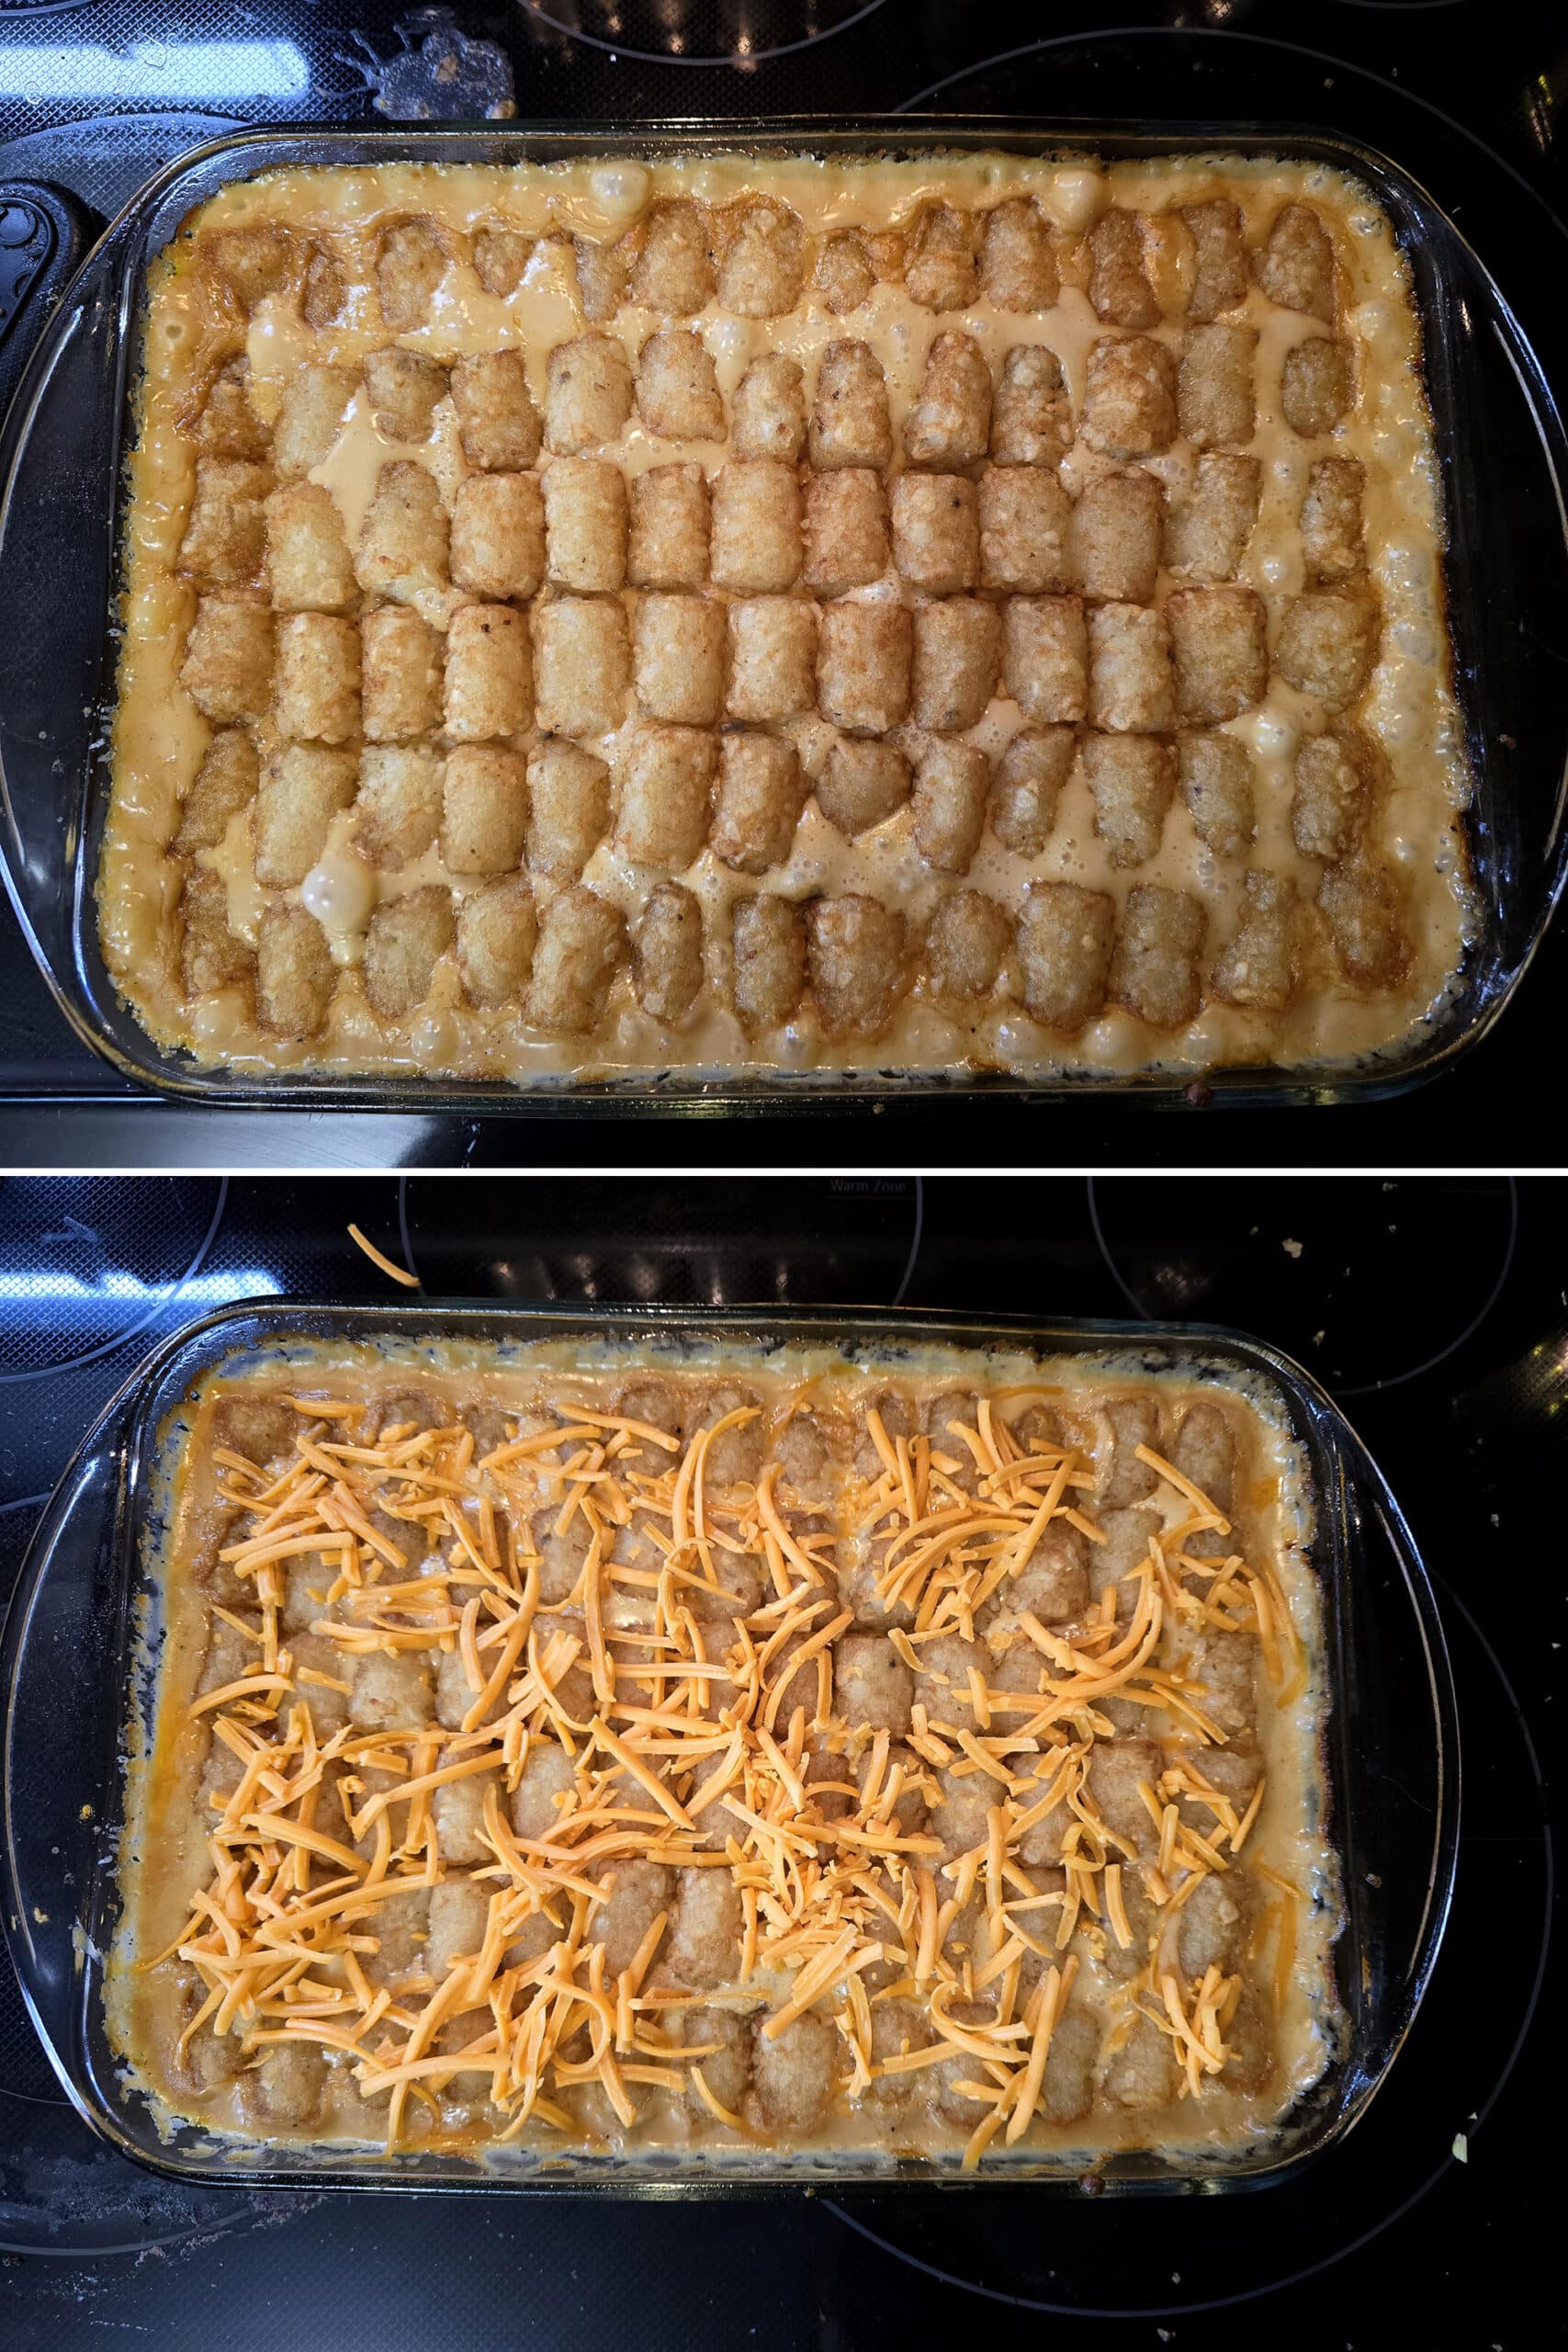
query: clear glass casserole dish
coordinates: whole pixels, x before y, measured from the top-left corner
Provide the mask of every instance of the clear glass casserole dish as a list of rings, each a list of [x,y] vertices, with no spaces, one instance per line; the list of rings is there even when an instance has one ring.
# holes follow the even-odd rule
[[[971,1088],[1024,1096],[1179,1099],[1190,1073],[904,1076],[886,1070],[758,1075],[716,1080],[669,1071],[598,1080],[554,1080],[525,1091],[502,1082],[283,1073],[239,1079],[155,1046],[119,998],[98,949],[94,895],[108,797],[107,719],[114,694],[115,609],[138,342],[147,266],[191,209],[227,183],[283,165],[550,161],[597,153],[893,154],[999,146],[1031,155],[1132,159],[1206,149],[1321,164],[1360,177],[1387,212],[1413,275],[1441,476],[1449,612],[1474,796],[1468,829],[1473,879],[1473,936],[1459,978],[1429,1020],[1385,1053],[1356,1062],[1221,1069],[1205,1080],[1219,1094],[1270,1103],[1379,1097],[1433,1074],[1485,1033],[1520,982],[1568,874],[1562,789],[1568,744],[1551,650],[1530,619],[1568,594],[1568,442],[1541,368],[1500,289],[1446,215],[1396,164],[1352,141],[1292,125],[1054,126],[997,119],[899,117],[896,127],[850,130],[828,118],[734,125],[669,122],[626,130],[590,125],[452,131],[381,128],[251,131],[216,141],[169,167],[130,203],[85,265],[36,351],[6,430],[0,519],[0,852],[9,894],[39,967],[77,1033],[130,1078],[182,1099],[283,1108],[437,1108],[461,1115],[567,1110],[583,1102],[663,1114],[743,1102],[750,1107],[946,1094]]]
[[[180,2179],[254,2186],[589,2188],[639,2195],[705,2195],[820,2187],[942,2185],[976,2176],[858,2149],[750,2156],[733,2165],[658,2149],[622,2157],[570,2153],[513,2173],[468,2156],[419,2150],[386,2154],[323,2145],[246,2146],[186,2123],[164,2130],[109,2043],[105,2009],[105,1964],[119,1919],[118,1865],[130,1723],[147,1720],[155,1697],[142,1631],[154,1593],[173,1424],[198,1381],[348,1344],[382,1346],[407,1359],[434,1345],[483,1350],[488,1362],[535,1341],[674,1349],[700,1340],[761,1348],[826,1345],[852,1361],[893,1364],[921,1349],[953,1347],[1115,1360],[1134,1374],[1211,1374],[1239,1382],[1265,1399],[1307,1465],[1329,1708],[1322,1756],[1328,1836],[1341,1861],[1343,1923],[1332,1961],[1343,2030],[1322,2074],[1278,2126],[1237,2154],[1116,2153],[1093,2165],[1095,2188],[1140,2193],[1229,2190],[1280,2180],[1327,2152],[1364,2112],[1407,2033],[1432,1973],[1449,1910],[1458,1848],[1458,1721],[1444,1639],[1424,1567],[1393,1496],[1344,1418],[1302,1368],[1257,1340],[1198,1327],[1089,1322],[1056,1325],[871,1310],[829,1317],[807,1311],[508,1308],[437,1305],[395,1311],[263,1303],[223,1309],[164,1343],[104,1408],[38,1527],[0,1645],[6,1916],[28,2008],[74,2106],[121,2152]],[[998,2176],[1032,2188],[1079,2191],[1085,2161],[1043,2155]]]

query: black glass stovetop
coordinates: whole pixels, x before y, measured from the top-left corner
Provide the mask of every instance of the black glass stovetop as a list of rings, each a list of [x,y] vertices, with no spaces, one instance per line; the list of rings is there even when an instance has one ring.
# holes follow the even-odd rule
[[[132,2337],[251,2352],[497,2352],[502,2346],[864,2352],[888,2342],[1082,2342],[1091,2330],[1144,2345],[1508,2347],[1540,2341],[1528,2314],[1551,2290],[1551,2039],[1540,1999],[1553,1903],[1544,1774],[1563,1696],[1562,1565],[1545,1537],[1568,1464],[1568,1277],[1557,1188],[1481,1180],[975,1182],[881,1178],[557,1182],[495,1178],[26,1180],[0,1182],[0,1607],[49,1488],[95,1412],[154,1340],[212,1306],[254,1295],[403,1300],[347,1238],[349,1218],[437,1296],[886,1305],[1039,1315],[1184,1317],[1239,1325],[1296,1354],[1343,1403],[1390,1476],[1433,1573],[1461,1691],[1465,1811],[1456,1906],[1430,1996],[1386,2085],[1350,2138],[1299,2180],[1239,2198],[1032,2204],[1026,2190],[691,2205],[197,2192],[164,2183],[100,2147],[63,2099],[0,1958],[0,2343],[15,2352],[58,2352]]]
[[[1560,7],[1490,6],[1487,0],[1192,0],[1192,5],[998,0],[980,8],[948,0],[490,0],[412,10],[383,0],[0,0],[0,175],[58,184],[100,222],[164,162],[230,126],[286,119],[648,118],[888,110],[919,105],[1046,116],[1296,119],[1367,138],[1423,180],[1478,247],[1542,351],[1568,347],[1561,312],[1568,200],[1562,146],[1568,17]],[[584,1156],[581,1121],[211,1114],[140,1096],[76,1041],[51,1001],[8,913],[0,909],[0,1159],[9,1165],[499,1165],[519,1156],[559,1165]],[[1533,1163],[1544,1148],[1540,1106],[1568,1076],[1568,1035],[1552,1014],[1568,979],[1568,944],[1559,924],[1500,1028],[1453,1074],[1397,1103],[1345,1108],[1311,1126],[1298,1113],[1115,1110],[1084,1103],[1064,1117],[1001,1098],[964,1105],[964,1147],[988,1159],[1097,1161],[1442,1163],[1461,1148],[1496,1164]],[[825,1139],[871,1157],[892,1130],[923,1135],[931,1114],[890,1104],[884,1114],[767,1122],[766,1158],[793,1162],[818,1158]],[[592,1155],[611,1163],[649,1158],[649,1126],[597,1118]],[[28,319],[7,332],[0,282],[0,381]],[[762,1141],[751,1125],[738,1158]],[[0,281],[8,267],[0,215]]]

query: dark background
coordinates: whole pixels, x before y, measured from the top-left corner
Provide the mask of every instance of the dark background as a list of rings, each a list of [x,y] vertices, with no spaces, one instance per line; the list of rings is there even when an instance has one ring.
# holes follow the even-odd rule
[[[1559,2295],[1555,2212],[1562,2033],[1537,2013],[1554,1911],[1549,1809],[1564,1688],[1561,1498],[1568,1454],[1568,1281],[1561,1186],[1505,1180],[954,1180],[583,1181],[501,1178],[9,1180],[0,1183],[0,1606],[48,1491],[99,1407],[157,1340],[213,1307],[254,1294],[407,1303],[346,1238],[351,1217],[438,1296],[916,1306],[1060,1317],[1185,1317],[1247,1328],[1294,1355],[1320,1377],[1370,1444],[1405,1509],[1433,1578],[1453,1658],[1463,1736],[1464,1806],[1457,1899],[1428,1998],[1386,2085],[1347,2142],[1293,2181],[1238,2197],[1064,2201],[983,2187],[956,2194],[692,2204],[192,2191],[164,2184],[101,2148],[63,2100],[0,1958],[0,2344],[16,2352],[61,2352],[128,2339],[227,2352],[489,2352],[517,2345],[559,2351],[865,2352],[890,2341],[1247,2348],[1536,2347]]]
[[[343,0],[0,0],[0,172],[63,185],[101,219],[173,155],[233,124],[279,119],[473,118],[510,102],[520,118],[637,119],[844,110],[854,116],[922,104],[1037,116],[1291,119],[1344,130],[1381,147],[1427,185],[1474,243],[1544,354],[1562,346],[1560,299],[1565,255],[1562,112],[1568,84],[1568,17],[1562,9],[1462,0],[1198,0],[1194,6],[963,4],[955,0],[479,0],[452,11]],[[141,1097],[76,1041],[54,1009],[7,913],[0,916],[0,1161],[13,1165],[495,1166],[513,1161],[637,1163],[673,1154],[672,1126],[599,1117],[588,1146],[580,1117],[491,1120],[210,1113]],[[1551,1148],[1541,1111],[1568,1069],[1568,1046],[1554,1010],[1568,975],[1568,948],[1558,928],[1500,1028],[1457,1071],[1398,1102],[1339,1108],[1309,1128],[1303,1113],[1049,1107],[980,1096],[961,1110],[967,1162],[1445,1164],[1455,1158],[1528,1166]],[[724,1154],[777,1163],[876,1159],[896,1130],[925,1158],[951,1159],[951,1109],[888,1106],[885,1114],[768,1118]]]

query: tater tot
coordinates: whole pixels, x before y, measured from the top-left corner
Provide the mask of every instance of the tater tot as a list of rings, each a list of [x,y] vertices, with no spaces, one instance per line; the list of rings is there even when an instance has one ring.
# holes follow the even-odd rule
[[[273,463],[279,481],[302,477],[326,458],[336,441],[348,403],[355,389],[355,376],[349,369],[307,362],[288,378],[274,433]]]
[[[227,888],[220,875],[197,867],[186,875],[180,901],[182,983],[186,999],[194,1004],[222,989],[242,984],[252,977],[255,963],[249,946],[229,929]]]
[[[448,368],[424,353],[390,345],[367,355],[364,363],[364,381],[377,431],[391,440],[416,444],[430,438],[435,407],[448,390]]]
[[[1127,459],[1167,450],[1177,435],[1177,365],[1173,355],[1165,345],[1144,335],[1098,339],[1090,349],[1081,431],[1089,446],[1116,459]]]
[[[796,308],[808,255],[804,224],[790,207],[768,197],[756,197],[728,208],[722,218],[722,252],[717,278],[717,299],[722,309],[739,317],[761,319],[785,315]]]
[[[197,447],[205,457],[261,462],[271,455],[272,431],[251,405],[249,365],[243,356],[231,359],[220,370],[208,392],[197,427]]]
[[[1100,215],[1089,235],[1090,261],[1089,300],[1099,318],[1126,328],[1149,328],[1159,322],[1160,307],[1145,268],[1142,217],[1137,212],[1112,206]]]
[[[1257,334],[1250,327],[1221,322],[1196,327],[1188,334],[1178,374],[1178,410],[1180,431],[1199,447],[1241,445],[1251,440],[1257,426],[1254,376]]]
[[[805,983],[807,956],[804,922],[799,906],[775,894],[761,893],[734,901],[731,917],[733,959],[732,991],[736,1011],[748,1028],[764,1028],[787,1020],[797,1009]]]
[[[222,840],[231,819],[253,802],[258,787],[259,769],[257,752],[249,735],[241,729],[223,729],[211,738],[197,775],[179,805],[177,826],[169,846],[176,856],[189,856],[201,848],[216,847]]]
[[[966,873],[981,841],[991,779],[989,763],[983,750],[973,744],[940,741],[931,745],[917,763],[911,806],[914,838],[924,861],[943,872]]]
[[[981,584],[987,588],[1028,594],[1066,593],[1077,585],[1077,568],[1072,548],[1074,507],[1055,472],[1035,466],[989,466],[981,477],[978,491]]]
[[[357,586],[336,503],[322,484],[294,481],[274,492],[265,502],[266,571],[273,605],[278,611],[348,612],[357,601]]]
[[[1385,865],[1358,854],[1327,867],[1317,890],[1317,904],[1327,923],[1336,956],[1344,977],[1359,985],[1374,989],[1392,985],[1403,973],[1409,953],[1398,888]]]
[[[1060,280],[1050,244],[1048,226],[1034,198],[1026,196],[1006,198],[984,216],[980,260],[980,291],[983,300],[1003,310],[1022,312],[1048,311],[1057,302]]]
[[[547,903],[541,916],[527,1002],[527,1018],[533,1025],[551,1033],[581,1034],[595,1028],[603,1018],[609,992],[625,949],[625,924],[620,910],[581,885],[559,893]]]
[[[375,865],[386,865],[395,872],[428,850],[441,823],[441,763],[425,743],[367,744],[359,756],[359,797],[355,805],[355,838],[362,854]]]
[[[519,1001],[529,978],[537,931],[536,912],[530,885],[523,876],[514,874],[487,884],[463,897],[457,910],[456,939],[457,956],[466,995],[479,1009],[494,1009]]]
[[[449,526],[438,485],[427,468],[412,460],[394,460],[381,466],[374,494],[362,523],[355,566],[356,578],[365,593],[398,602],[415,602],[421,594],[444,586],[449,578]]]
[[[906,416],[902,432],[908,462],[950,472],[976,463],[987,455],[990,431],[992,390],[989,370],[978,345],[967,334],[946,332],[935,337],[930,349],[919,390]]]
[[[869,299],[876,284],[876,273],[867,243],[859,231],[852,229],[836,232],[823,242],[818,255],[814,283],[832,314],[840,317],[858,308]]]
[[[1302,743],[1295,760],[1292,820],[1292,839],[1302,854],[1331,860],[1343,856],[1360,834],[1365,820],[1368,783],[1346,742],[1332,734],[1311,737]]]
[[[1018,916],[1016,940],[1026,1007],[1033,1019],[1065,1035],[1075,1035],[1103,1008],[1115,928],[1115,900],[1109,895],[1066,882],[1035,881],[1027,887]]]
[[[197,459],[193,503],[178,557],[179,569],[194,578],[222,587],[238,587],[260,573],[269,535],[265,505],[273,477],[265,465],[202,456]]]
[[[327,939],[321,925],[303,905],[282,903],[268,907],[258,929],[256,955],[256,1011],[260,1025],[280,1037],[307,1038],[319,1033],[325,1022],[336,983],[336,973]]]
[[[908,1731],[915,1688],[911,1671],[884,1634],[853,1632],[842,1634],[833,1647],[836,1711],[841,1713],[851,1729],[886,1727],[899,1736]]]
[[[1256,278],[1269,300],[1282,307],[1333,322],[1336,304],[1335,260],[1332,242],[1317,212],[1303,203],[1289,203],[1276,215],[1267,240],[1255,257]]]
[[[781,738],[757,733],[727,733],[720,741],[719,782],[710,841],[715,854],[731,868],[758,876],[787,860],[809,786],[794,744]]]
[[[885,469],[893,456],[892,432],[884,369],[868,345],[861,341],[842,340],[828,344],[822,356],[808,430],[808,453],[811,465],[819,472],[850,466]]]
[[[724,707],[731,718],[787,719],[811,707],[816,699],[817,607],[790,595],[738,597],[728,612],[729,678]]]
[[[318,330],[335,324],[341,317],[345,295],[343,275],[333,254],[321,245],[311,245],[304,275],[300,304],[302,317],[308,325]]]
[[[279,734],[292,740],[344,743],[358,730],[360,711],[360,647],[358,628],[353,620],[314,612],[285,616],[278,621],[273,715]]]
[[[635,862],[679,872],[691,865],[701,852],[708,829],[711,796],[717,769],[717,741],[712,733],[691,726],[640,725],[633,731],[622,758],[615,835],[616,846]]]
[[[563,458],[553,460],[543,476],[547,576],[553,585],[580,593],[609,593],[619,589],[625,582],[628,526],[626,481],[618,465],[591,458]]]
[[[880,1032],[890,1019],[903,977],[904,929],[901,916],[874,898],[853,893],[814,900],[806,910],[808,974],[819,1021],[828,1035],[871,1036]]]
[[[547,733],[574,736],[598,735],[615,729],[622,720],[630,683],[630,650],[626,612],[617,599],[560,597],[533,609],[537,723]]]
[[[922,209],[911,242],[906,273],[906,287],[911,300],[924,308],[937,311],[965,308],[976,300],[978,289],[977,265],[980,223],[973,214],[939,202]]]
[[[533,465],[540,454],[543,427],[530,393],[524,354],[518,349],[459,356],[451,370],[451,387],[464,456],[469,466],[479,470],[515,472]]]
[[[1175,1029],[1190,1021],[1200,1006],[1198,964],[1207,922],[1201,902],[1187,892],[1153,885],[1136,885],[1129,891],[1111,969],[1108,993],[1155,1028]]]
[[[773,458],[793,464],[798,461],[805,448],[807,430],[803,375],[799,363],[784,353],[762,353],[749,363],[733,395],[731,417],[731,452],[738,458]]]
[[[654,1018],[669,1023],[682,1020],[696,1000],[704,979],[702,908],[695,895],[680,884],[667,880],[652,891],[634,933],[632,956],[632,982],[639,1005]]]
[[[656,719],[702,726],[717,722],[723,704],[726,609],[721,601],[694,594],[647,594],[636,601],[632,623],[634,687],[642,715]]]
[[[446,759],[441,853],[447,872],[457,875],[492,875],[515,869],[521,861],[526,818],[525,764],[522,753],[499,743],[456,744]]]
[[[254,864],[256,879],[268,888],[291,888],[300,884],[321,854],[333,816],[352,803],[357,788],[357,762],[353,752],[319,743],[283,743],[270,758],[260,779],[254,817]]]
[[[1274,655],[1275,672],[1299,691],[1315,696],[1331,709],[1343,708],[1365,689],[1376,656],[1379,635],[1379,614],[1371,597],[1340,588],[1307,591],[1287,605]]]
[[[1076,596],[1008,598],[1003,608],[1002,669],[1006,690],[1029,718],[1046,724],[1070,724],[1085,718],[1088,707],[1088,636],[1083,601]]]
[[[1200,457],[1192,487],[1170,504],[1165,517],[1163,560],[1166,570],[1196,582],[1217,582],[1234,579],[1258,515],[1262,465],[1258,458],[1231,452],[1213,452]]]
[[[1362,515],[1365,471],[1359,461],[1331,457],[1314,460],[1300,518],[1303,556],[1309,579],[1328,583],[1347,579],[1364,568],[1366,559]]]
[[[741,1894],[728,1870],[692,1866],[675,1872],[676,1889],[664,1957],[674,1982],[682,1986],[702,1989],[728,1984],[739,1971],[744,1918]]]
[[[264,605],[228,596],[201,596],[186,641],[180,674],[181,684],[205,716],[220,725],[263,718],[271,702],[275,653],[275,629],[272,613]]]
[[[439,958],[454,943],[455,922],[451,893],[444,886],[432,884],[418,888],[380,907],[370,921],[362,967],[366,994],[373,1009],[385,1019],[402,1019],[428,998]]]
[[[938,996],[956,1001],[972,1001],[990,994],[1012,943],[1012,927],[1004,910],[984,893],[968,888],[951,892],[940,903],[929,924],[925,942],[931,986]]]
[[[558,883],[576,881],[608,828],[610,814],[610,775],[605,762],[574,743],[551,740],[541,744],[530,754],[527,764],[528,810],[526,856],[529,872]]]
[[[1198,835],[1216,855],[1238,856],[1255,835],[1255,799],[1252,761],[1245,744],[1237,738],[1221,731],[1185,730],[1178,741],[1178,760],[1179,786]]]
[[[1137,467],[1100,475],[1086,484],[1071,514],[1071,560],[1085,594],[1092,600],[1147,605],[1153,600],[1160,559],[1166,489],[1156,476]]]
[[[430,219],[413,218],[390,224],[381,234],[375,271],[383,322],[395,333],[417,329],[429,322],[432,299],[446,271],[448,257],[442,233]]]
[[[1033,858],[1044,849],[1055,826],[1059,797],[1071,768],[1077,743],[1074,729],[1065,726],[1024,729],[1010,741],[998,765],[989,813],[992,830],[1004,845],[1020,854]]]
[[[711,485],[712,512],[709,559],[715,584],[743,594],[776,592],[790,588],[798,578],[803,560],[800,489],[795,469],[778,460],[732,460],[720,469]]]
[[[1266,612],[1262,598],[1251,587],[1234,585],[1194,586],[1178,591],[1168,599],[1164,611],[1170,637],[1178,713],[1182,720],[1208,724],[1233,718],[1261,701],[1267,684]]]
[[[1208,323],[1246,300],[1248,281],[1240,208],[1229,198],[1214,198],[1201,204],[1180,208],[1180,216],[1193,238],[1195,249],[1193,277],[1185,317],[1193,324]]]
[[[1085,776],[1094,802],[1094,827],[1097,837],[1107,843],[1112,864],[1122,867],[1141,865],[1158,852],[1164,820],[1174,789],[1173,763],[1168,745],[1145,736],[1089,733],[1083,738],[1082,753]]]
[[[918,725],[941,733],[959,732],[976,725],[985,713],[998,676],[1002,620],[996,605],[975,599],[954,597],[920,607],[914,616],[911,715]]]
[[[1330,434],[1351,407],[1354,395],[1354,378],[1348,346],[1326,336],[1305,337],[1287,352],[1281,366],[1280,387],[1281,412],[1293,431],[1306,438]]]
[[[633,404],[633,377],[623,345],[610,335],[591,333],[553,346],[547,358],[544,419],[544,445],[553,455],[570,456],[617,439],[630,416]]]
[[[996,463],[1009,465],[1056,466],[1075,438],[1072,413],[1059,357],[1043,345],[1023,345],[1007,350],[993,400],[990,454]]]
[[[815,786],[818,803],[823,816],[847,837],[854,837],[886,820],[906,803],[912,788],[912,771],[908,758],[894,744],[873,741],[836,740]]]
[[[724,412],[713,358],[699,336],[689,329],[657,331],[641,345],[636,379],[636,408],[642,424],[653,435],[673,440],[723,440],[725,432]]]
[[[844,468],[823,474],[810,473],[805,486],[803,579],[807,586],[822,596],[836,596],[855,586],[868,584],[884,575],[891,560],[886,494],[880,475],[871,469]]]
[[[1215,963],[1212,978],[1213,991],[1225,1002],[1273,1012],[1282,1010],[1291,998],[1296,977],[1294,937],[1296,908],[1296,887],[1291,877],[1255,868],[1246,875],[1244,911],[1238,931]]]
[[[1169,638],[1164,616],[1156,609],[1125,603],[1111,603],[1090,607],[1088,617],[1089,673],[1089,716],[1091,726],[1115,732],[1150,732],[1168,729],[1173,722],[1174,702]]]
[[[571,239],[580,297],[585,320],[597,325],[614,318],[626,298],[632,259],[625,243],[604,243],[576,234]]]
[[[450,529],[450,566],[453,583],[471,594],[495,601],[530,597],[537,592],[545,573],[546,533],[543,492],[538,477],[521,471],[471,474],[459,484],[454,498]]]
[[[710,228],[702,209],[691,200],[676,199],[654,204],[644,221],[642,243],[632,270],[630,294],[633,303],[670,317],[687,317],[702,310],[714,296],[716,280]]]
[[[392,605],[365,613],[361,624],[362,729],[368,742],[407,742],[435,729],[441,724],[444,649],[441,635],[413,611]]]
[[[516,291],[535,246],[532,237],[497,223],[486,223],[475,231],[472,241],[472,263],[482,289],[497,299],[507,300]]]
[[[978,576],[979,543],[978,492],[974,482],[959,475],[906,471],[894,478],[890,499],[891,533],[894,561],[900,575],[913,586],[932,595],[949,594],[975,587]]]
[[[913,616],[901,605],[829,603],[820,614],[817,673],[818,705],[822,716],[847,733],[882,734],[901,721],[908,708],[912,659]]]
[[[707,578],[710,524],[710,498],[706,477],[699,464],[679,463],[651,468],[629,482],[629,530],[626,577],[634,587],[671,590],[701,587]]]
[[[533,687],[530,641],[526,616],[509,605],[489,604],[462,606],[454,616],[447,634],[445,681],[445,728],[453,741],[481,741],[525,731],[533,722]]]

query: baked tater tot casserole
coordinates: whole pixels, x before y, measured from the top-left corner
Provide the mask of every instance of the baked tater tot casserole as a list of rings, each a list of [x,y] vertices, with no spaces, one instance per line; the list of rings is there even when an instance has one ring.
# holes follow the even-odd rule
[[[195,210],[151,273],[130,493],[112,798],[99,875],[100,942],[114,980],[155,1039],[209,1066],[514,1081],[839,1071],[1109,1073],[1362,1062],[1410,1041],[1458,974],[1469,922],[1462,733],[1451,693],[1437,477],[1409,275],[1386,217],[1360,183],[1319,164],[1196,155],[1106,165],[955,153],[906,161],[805,158],[288,168],[229,187]]]
[[[209,1376],[181,1408],[169,1528],[161,1551],[156,1711],[132,1766],[120,1877],[127,1899],[105,1992],[113,2044],[169,2128],[196,2122],[228,2143],[340,2143],[535,2169],[570,2156],[745,2165],[844,2151],[953,2169],[1256,2151],[1323,2074],[1340,2043],[1330,1953],[1341,1922],[1337,1865],[1325,1826],[1323,1632],[1303,1463],[1287,1430],[1240,1381],[1150,1373],[1130,1361],[931,1350],[876,1367],[817,1349],[608,1350],[557,1340],[495,1357],[434,1349],[400,1364],[363,1345],[244,1378]]]

